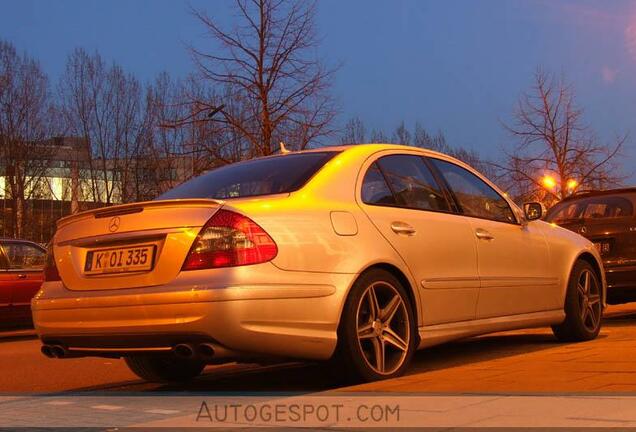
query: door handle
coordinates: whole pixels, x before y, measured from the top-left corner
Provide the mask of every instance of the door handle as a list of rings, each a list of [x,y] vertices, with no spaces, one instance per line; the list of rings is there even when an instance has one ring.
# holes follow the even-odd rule
[[[475,231],[475,234],[479,239],[484,240],[492,240],[495,238],[494,237],[491,233],[486,230],[481,228],[477,228]]]
[[[27,277],[27,275],[25,274],[19,274],[17,275],[18,279],[26,279]]]
[[[403,222],[397,221],[396,221],[391,224],[391,229],[397,234],[402,234],[410,236],[415,234],[416,232],[415,228],[408,224]]]

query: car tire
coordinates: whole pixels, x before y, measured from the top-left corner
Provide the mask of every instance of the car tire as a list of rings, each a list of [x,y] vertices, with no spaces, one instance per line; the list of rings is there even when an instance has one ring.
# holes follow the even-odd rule
[[[575,264],[571,273],[567,289],[564,309],[566,317],[563,323],[552,327],[553,333],[559,341],[586,341],[596,338],[601,328],[602,312],[602,286],[601,281],[595,269],[587,261],[578,260]]]
[[[346,375],[347,380],[357,382],[392,378],[403,374],[413,356],[418,338],[413,307],[403,285],[390,273],[380,269],[374,269],[361,275],[352,288],[345,303],[338,332],[338,345],[333,361],[338,363]]]
[[[136,356],[126,357],[125,361],[130,370],[138,376],[146,381],[158,383],[180,383],[187,382],[200,375],[206,364],[200,361],[183,359],[170,355],[164,356]]]

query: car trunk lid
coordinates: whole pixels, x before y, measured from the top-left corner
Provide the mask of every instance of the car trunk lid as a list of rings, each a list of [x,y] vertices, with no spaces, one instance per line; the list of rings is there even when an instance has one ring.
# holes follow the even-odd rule
[[[611,261],[617,263],[624,261],[628,261],[633,262],[636,255],[636,220],[632,217],[619,217],[621,218],[591,219],[585,220],[579,232],[595,244],[601,253],[604,261]]]
[[[154,286],[168,283],[177,276],[189,250],[200,229],[222,205],[221,201],[209,199],[184,199],[145,202],[121,205],[80,213],[60,220],[54,240],[54,250],[56,263],[62,281],[70,290],[102,290]],[[94,271],[97,258],[112,258],[113,254],[120,255],[115,257],[115,266],[102,271]],[[143,260],[143,250],[147,254],[143,266],[133,265],[133,261]],[[131,259],[130,266],[125,262]]]

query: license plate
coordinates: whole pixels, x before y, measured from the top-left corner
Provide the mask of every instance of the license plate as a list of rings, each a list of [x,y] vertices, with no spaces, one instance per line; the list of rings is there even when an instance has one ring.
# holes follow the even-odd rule
[[[594,244],[601,255],[606,255],[610,253],[612,247],[610,241],[604,241],[600,242],[595,242]]]
[[[138,245],[140,246],[129,247],[113,248],[89,251],[87,255],[84,269],[84,273],[88,275],[98,274],[136,272],[151,270],[153,266],[156,247],[155,245]]]

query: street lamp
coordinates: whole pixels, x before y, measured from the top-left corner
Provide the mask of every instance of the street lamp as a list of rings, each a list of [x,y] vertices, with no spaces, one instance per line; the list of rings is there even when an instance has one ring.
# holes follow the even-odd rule
[[[541,179],[541,183],[544,188],[549,191],[554,192],[558,185],[563,185],[563,183],[553,176],[549,174],[545,174]],[[573,193],[579,185],[578,181],[575,179],[568,179],[565,183],[565,189],[569,193]],[[563,188],[563,186],[560,187]]]
[[[566,182],[566,186],[568,190],[572,192],[578,186],[578,182],[574,179],[570,179]]]
[[[544,187],[550,190],[554,189],[557,185],[557,182],[554,177],[545,174],[541,181]]]

